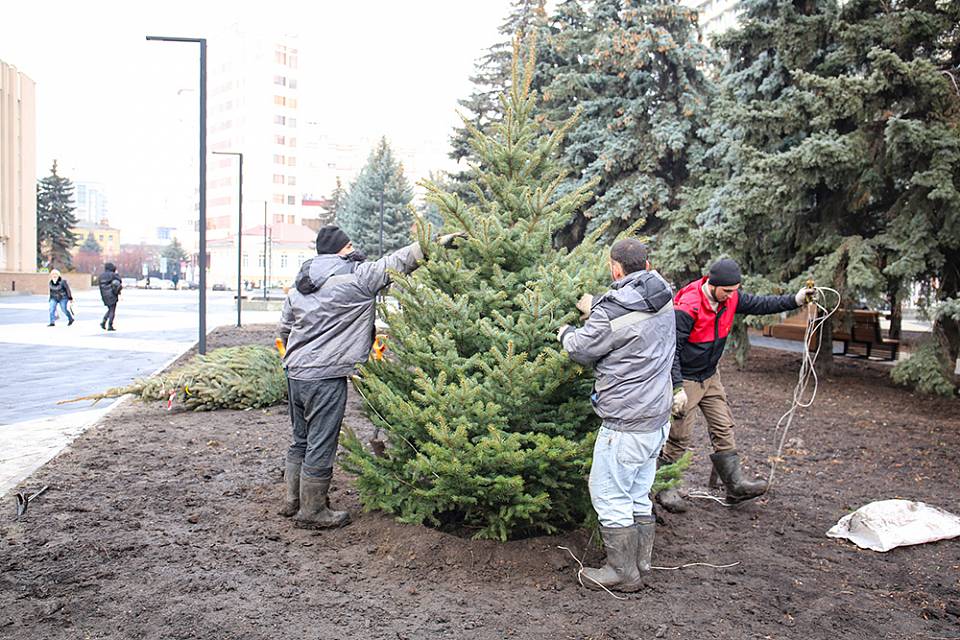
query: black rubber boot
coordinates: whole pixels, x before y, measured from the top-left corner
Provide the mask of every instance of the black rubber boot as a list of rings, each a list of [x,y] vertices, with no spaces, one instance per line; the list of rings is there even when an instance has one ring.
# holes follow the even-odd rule
[[[664,508],[668,512],[677,514],[686,512],[688,508],[684,500],[679,491],[679,484],[674,487],[659,491],[654,497],[657,503]],[[671,464],[673,463],[660,455],[657,460],[657,468]]]
[[[287,461],[285,467],[284,477],[286,489],[286,495],[284,503],[278,514],[284,517],[292,517],[298,512],[300,505],[300,484],[301,462],[293,462]]]
[[[329,508],[328,493],[331,482],[330,478],[321,479],[300,475],[300,507],[294,518],[296,528],[317,529],[339,527],[348,523],[350,519],[347,511],[335,511]]]
[[[736,450],[711,454],[710,458],[725,488],[727,502],[735,504],[761,496],[767,491],[768,486],[766,481],[760,480],[745,480],[742,476],[742,472],[739,457]]]
[[[656,521],[656,517],[652,515],[644,516],[635,516],[635,526],[638,530],[637,567],[641,573],[651,571],[652,555],[655,535]]]
[[[640,589],[643,585],[637,565],[637,553],[639,537],[639,530],[637,525],[625,527],[599,527],[607,555],[606,564],[600,568],[584,568],[581,575],[583,586],[593,590],[600,590],[601,586],[613,591],[634,592]]]

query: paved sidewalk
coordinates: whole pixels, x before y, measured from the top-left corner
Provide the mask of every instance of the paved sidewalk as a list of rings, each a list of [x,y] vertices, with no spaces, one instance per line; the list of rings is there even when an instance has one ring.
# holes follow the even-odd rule
[[[61,451],[70,441],[101,418],[118,401],[82,402],[60,405],[56,402],[129,384],[132,380],[155,373],[195,344],[197,337],[197,291],[124,290],[117,313],[116,332],[104,332],[98,325],[105,309],[97,291],[76,292],[74,301],[78,320],[69,328],[64,317],[53,327],[47,327],[48,300],[41,296],[0,296],[0,358],[6,369],[0,385],[0,496]],[[235,302],[230,292],[208,292],[208,329],[236,322]],[[243,323],[277,322],[280,313],[244,311]]]

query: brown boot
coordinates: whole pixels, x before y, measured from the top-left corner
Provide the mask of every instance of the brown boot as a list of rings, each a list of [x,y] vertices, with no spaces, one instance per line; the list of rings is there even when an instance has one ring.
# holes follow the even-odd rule
[[[636,525],[625,527],[599,527],[607,555],[606,564],[600,568],[584,568],[581,575],[583,586],[593,590],[599,590],[603,587],[610,590],[624,592],[634,592],[640,589],[643,585],[637,565],[639,531]]]
[[[725,488],[727,502],[735,504],[761,496],[767,491],[768,485],[765,480],[745,480],[742,475],[739,457],[736,451],[728,451],[711,454],[710,458]]]
[[[290,517],[294,515],[298,512],[300,505],[300,497],[299,499],[300,486],[301,462],[292,462],[288,460],[285,467],[284,477],[286,489],[286,495],[284,503],[278,514],[284,517]]]
[[[294,518],[294,523],[297,528],[318,529],[340,527],[350,522],[349,514],[345,511],[335,511],[329,508],[328,493],[331,482],[330,478],[321,479],[300,475],[300,507]]]

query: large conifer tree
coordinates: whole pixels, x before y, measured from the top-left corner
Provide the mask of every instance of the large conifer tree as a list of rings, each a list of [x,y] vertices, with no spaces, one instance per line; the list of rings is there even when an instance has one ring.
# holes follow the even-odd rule
[[[413,197],[413,191],[403,172],[403,167],[395,158],[386,138],[382,138],[379,144],[371,153],[366,164],[355,181],[350,186],[349,190],[336,214],[337,223],[348,234],[355,245],[371,257],[380,257],[380,204],[382,195],[384,212],[383,231],[383,252],[388,253],[412,242],[411,228],[415,219],[409,206]]]
[[[374,423],[385,431],[389,444],[381,458],[368,452],[356,437],[346,437],[346,467],[356,475],[363,505],[396,514],[402,521],[452,527],[479,537],[500,539],[581,524],[590,507],[586,478],[594,432],[599,424],[589,403],[592,375],[564,356],[556,339],[557,326],[578,320],[574,305],[582,291],[598,292],[606,281],[604,251],[590,237],[573,252],[552,249],[553,232],[589,199],[588,184],[560,196],[556,192],[564,174],[555,157],[566,126],[546,136],[534,114],[536,103],[531,87],[534,64],[530,58],[520,79],[515,65],[513,86],[504,103],[504,117],[488,134],[472,128],[474,150],[482,168],[470,183],[477,203],[468,205],[458,196],[428,183],[429,195],[445,221],[445,231],[463,231],[468,235],[456,252],[428,244],[429,260],[409,277],[399,277],[394,292],[403,311],[388,314],[392,357],[366,365],[360,383]]]
[[[57,161],[54,160],[50,175],[40,180],[37,186],[37,246],[38,266],[65,269],[72,267],[71,250],[77,245],[79,238],[71,231],[79,223],[73,212],[75,208],[73,200],[74,187],[72,181],[57,174]]]

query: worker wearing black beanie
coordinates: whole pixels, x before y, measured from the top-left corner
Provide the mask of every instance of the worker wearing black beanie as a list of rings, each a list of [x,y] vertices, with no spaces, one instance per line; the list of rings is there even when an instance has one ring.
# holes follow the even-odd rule
[[[709,268],[708,284],[715,286],[731,286],[740,284],[742,277],[740,268],[738,264],[735,260],[728,258],[718,260]]]
[[[708,275],[688,284],[677,293],[674,300],[677,342],[672,377],[674,391],[673,408],[674,420],[659,459],[661,465],[676,462],[691,446],[692,429],[696,419],[693,411],[699,407],[705,419],[714,453],[710,456],[715,470],[723,482],[727,503],[738,503],[762,495],[767,489],[766,481],[746,479],[742,472],[734,436],[734,421],[720,377],[718,364],[736,315],[763,315],[796,309],[816,292],[805,287],[795,294],[777,295],[755,295],[740,290],[742,275],[738,262],[728,257],[717,261],[710,267]],[[657,493],[656,500],[669,512],[683,512],[686,508],[678,489],[674,487]]]
[[[316,250],[318,255],[331,254],[337,254],[352,241],[337,225],[326,225],[319,230],[316,239]]]

